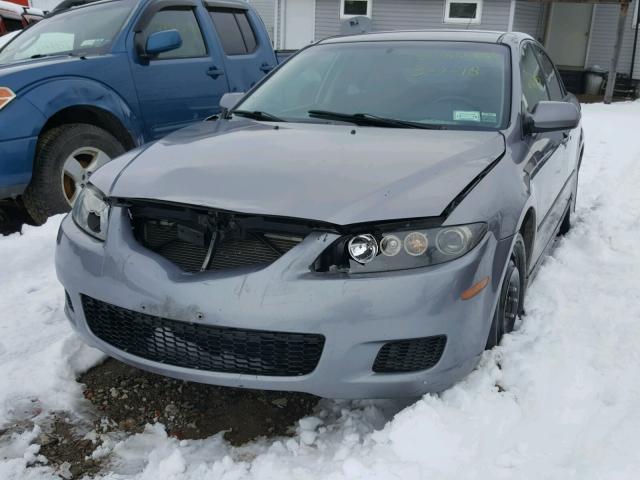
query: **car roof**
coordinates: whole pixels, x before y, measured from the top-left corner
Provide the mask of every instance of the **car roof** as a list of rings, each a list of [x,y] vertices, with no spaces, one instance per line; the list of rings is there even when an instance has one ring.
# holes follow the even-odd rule
[[[322,44],[383,41],[461,41],[487,43],[506,43],[502,40],[508,36],[512,40],[522,40],[526,38],[531,39],[529,35],[523,33],[515,32],[476,30],[444,29],[435,29],[431,30],[412,30],[376,32],[354,35],[330,37],[317,43]]]

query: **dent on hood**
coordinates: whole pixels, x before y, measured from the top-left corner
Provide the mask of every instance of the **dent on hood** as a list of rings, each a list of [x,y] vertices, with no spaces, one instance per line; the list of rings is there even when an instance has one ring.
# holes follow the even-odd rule
[[[457,131],[418,131],[344,125],[286,124],[276,129],[272,126],[253,122],[225,122],[224,127],[202,124],[178,132],[149,147],[125,166],[108,193],[115,197],[145,199],[206,207],[234,212],[315,220],[336,225],[348,225],[367,222],[440,216],[453,200],[505,152],[504,138],[499,132]]]

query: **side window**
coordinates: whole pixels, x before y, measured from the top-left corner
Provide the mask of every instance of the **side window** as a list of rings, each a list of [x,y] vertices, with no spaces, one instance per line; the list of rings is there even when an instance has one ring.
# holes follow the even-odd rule
[[[156,13],[144,31],[143,38],[147,38],[149,34],[165,30],[176,29],[180,34],[183,42],[181,47],[175,50],[159,54],[155,59],[166,59],[189,58],[203,57],[207,55],[207,51],[202,34],[193,10],[189,9],[166,9]]]
[[[522,49],[520,63],[521,80],[523,92],[523,103],[528,112],[532,112],[537,103],[541,101],[546,101],[550,100],[547,90],[543,73],[531,44],[527,43]]]
[[[3,18],[2,20],[4,21],[5,27],[7,32],[11,32],[20,30],[24,29],[21,21],[16,19],[8,18]]]
[[[247,49],[247,53],[253,53],[256,49],[257,45],[257,41],[253,30],[246,13],[242,12],[235,15],[236,20],[239,26]]]
[[[535,49],[538,55],[551,100],[558,101],[562,101],[564,98],[564,91],[562,87],[556,70],[553,64],[545,52],[540,48],[536,46]]]
[[[247,16],[246,11],[230,9],[212,9],[210,12],[216,31],[221,41],[224,52],[228,55],[242,55],[252,53],[257,49],[257,41],[254,32]]]

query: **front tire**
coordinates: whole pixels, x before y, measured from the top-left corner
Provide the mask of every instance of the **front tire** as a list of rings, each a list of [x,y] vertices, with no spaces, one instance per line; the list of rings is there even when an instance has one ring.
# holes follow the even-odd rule
[[[516,237],[514,246],[510,256],[502,283],[498,303],[495,310],[489,335],[487,341],[486,348],[490,349],[498,345],[504,335],[510,333],[514,330],[516,318],[524,312],[524,299],[527,281],[527,272],[526,247],[522,236],[519,232]]]
[[[49,216],[69,211],[82,187],[87,183],[90,175],[107,162],[126,151],[116,138],[104,129],[88,124],[67,124],[47,130],[39,139],[32,178],[23,196],[25,207],[36,224],[43,224]]]

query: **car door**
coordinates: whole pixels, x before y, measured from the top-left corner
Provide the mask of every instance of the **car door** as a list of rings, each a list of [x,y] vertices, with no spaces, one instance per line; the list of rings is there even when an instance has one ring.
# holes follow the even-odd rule
[[[534,48],[539,59],[551,100],[556,101],[563,101],[572,103],[580,110],[580,105],[573,95],[569,94],[565,88],[560,76],[552,61],[545,51],[539,46],[534,44]],[[563,132],[563,140],[566,151],[565,174],[565,180],[568,180],[578,167],[580,142],[580,129],[574,131],[568,130]]]
[[[224,52],[227,75],[230,91],[235,92],[247,91],[276,66],[277,61],[264,27],[261,20],[252,10],[234,5],[233,7],[225,6],[224,2],[207,2],[207,8],[217,36]]]
[[[222,95],[228,91],[228,86],[221,62],[223,57],[216,43],[212,42],[207,43],[203,34],[203,23],[207,21],[206,14],[193,3],[182,0],[174,3],[165,1],[153,2],[143,14],[137,26],[133,40],[132,73],[135,83],[146,132],[149,140],[159,138],[172,131],[216,113],[219,109],[219,102]],[[176,28],[182,37],[182,47],[150,58],[145,56],[144,47],[147,38],[153,33]]]
[[[567,156],[566,145],[567,141],[565,132],[529,133],[524,140],[528,150],[525,167],[525,171],[529,176],[531,187],[537,203],[537,233],[532,258],[537,259],[552,238],[561,219],[564,208],[562,204],[563,200],[561,193],[567,178]],[[520,68],[522,91],[522,115],[533,113],[538,102],[552,100],[545,76],[532,42],[526,42],[521,46],[520,59]]]

